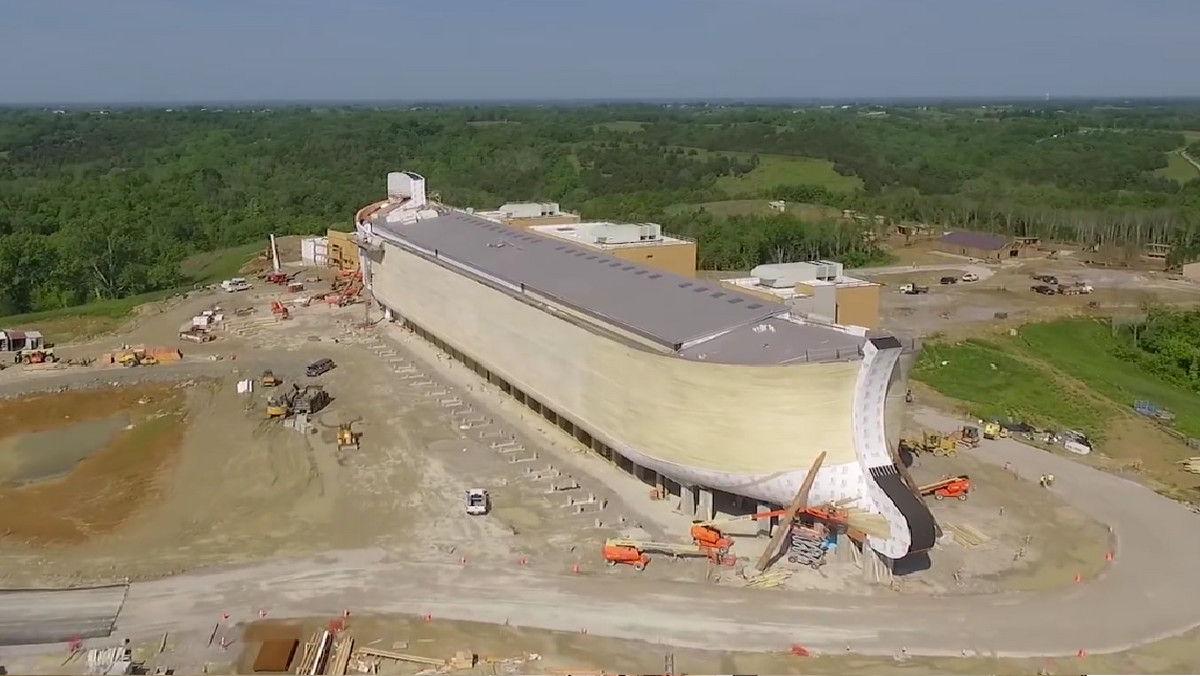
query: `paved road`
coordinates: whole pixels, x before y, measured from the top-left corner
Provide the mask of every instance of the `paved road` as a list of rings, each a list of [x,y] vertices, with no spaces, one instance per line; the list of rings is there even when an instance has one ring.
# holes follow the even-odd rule
[[[1007,439],[985,443],[975,454],[991,463],[1011,462],[1026,478],[1055,473],[1054,492],[1113,527],[1118,543],[1115,562],[1102,577],[1052,593],[959,597],[868,596],[854,597],[741,590],[639,580],[632,570],[615,571],[624,579],[618,587],[607,574],[543,576],[505,560],[460,566],[455,562],[413,562],[373,550],[349,551],[312,559],[214,570],[132,585],[114,631],[120,637],[151,638],[171,629],[208,627],[227,611],[235,621],[253,619],[262,608],[273,617],[376,612],[430,614],[435,618],[482,621],[572,631],[586,628],[591,635],[650,640],[678,646],[738,650],[783,650],[796,643],[822,651],[852,650],[863,654],[960,655],[963,651],[1012,656],[1069,656],[1084,648],[1093,653],[1118,651],[1200,626],[1200,586],[1192,582],[1200,555],[1200,516],[1133,483]],[[919,416],[930,426],[951,427],[954,420],[930,413]],[[0,604],[0,620],[15,621],[5,604]]]
[[[112,630],[125,597],[127,587],[119,585],[102,587],[44,591],[35,590],[21,591],[0,591],[0,645],[18,645],[30,643],[64,642],[74,638],[88,638],[108,636]]]

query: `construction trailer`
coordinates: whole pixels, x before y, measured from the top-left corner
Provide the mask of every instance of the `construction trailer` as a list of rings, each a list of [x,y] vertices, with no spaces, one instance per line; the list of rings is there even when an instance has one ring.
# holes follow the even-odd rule
[[[38,350],[47,348],[43,335],[39,332],[32,330],[26,331],[6,329],[0,331],[0,352],[17,352],[25,350]]]

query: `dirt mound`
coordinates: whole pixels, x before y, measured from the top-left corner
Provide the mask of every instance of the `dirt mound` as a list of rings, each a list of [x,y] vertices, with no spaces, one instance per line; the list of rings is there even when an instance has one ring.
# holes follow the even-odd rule
[[[82,542],[115,529],[146,503],[159,497],[159,481],[180,445],[186,425],[183,392],[170,385],[156,384],[109,390],[84,391],[0,401],[0,479],[7,484],[0,488],[0,539],[13,539],[29,544],[66,544]]]

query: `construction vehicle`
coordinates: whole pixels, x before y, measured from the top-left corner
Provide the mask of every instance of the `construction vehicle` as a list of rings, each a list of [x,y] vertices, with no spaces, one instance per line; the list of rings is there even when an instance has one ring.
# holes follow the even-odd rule
[[[958,451],[958,444],[956,440],[933,431],[924,430],[920,439],[901,439],[901,451],[907,451],[916,457],[922,454],[931,454],[937,457],[957,457]]]
[[[636,571],[643,571],[650,561],[650,557],[636,547],[627,546],[616,540],[607,540],[604,546],[603,555],[607,566],[615,566],[619,564],[631,565]]]
[[[286,417],[290,415],[297,390],[293,389],[286,392],[279,393],[269,398],[266,405],[266,417],[269,419]]]
[[[22,350],[18,351],[15,356],[16,363],[32,364],[53,363],[58,361],[57,357],[54,353],[53,348],[40,348],[42,349]]]
[[[899,290],[902,294],[911,295],[927,294],[929,291],[929,286],[921,286],[911,283],[907,283],[900,285]]]
[[[1008,437],[1008,432],[1006,428],[997,421],[993,420],[985,423],[983,427],[983,439],[994,440]]]
[[[297,414],[312,415],[326,407],[333,400],[321,385],[308,385],[301,389],[294,385],[295,394],[292,400],[292,412]]]
[[[1077,282],[1069,284],[1061,284],[1057,285],[1057,292],[1061,295],[1084,295],[1093,293],[1095,289],[1091,285],[1083,282]]]
[[[1049,488],[1054,484],[1055,480],[1055,476],[1052,474],[1045,474],[1040,477],[1039,481],[1039,485],[1044,488]]]
[[[474,488],[466,490],[466,504],[465,508],[468,515],[477,516],[486,515],[490,510],[490,495],[486,489],[478,488]]]
[[[156,365],[158,362],[157,358],[140,350],[135,350],[121,355],[118,359],[118,363],[125,367],[146,366]]]
[[[968,475],[957,475],[959,476],[948,477],[936,482],[919,487],[918,492],[922,497],[931,495],[937,500],[942,500],[948,498],[955,498],[966,501],[973,486]]]
[[[633,565],[636,570],[642,570],[650,560],[646,552],[665,554],[674,558],[687,557],[703,557],[715,562],[720,562],[721,558],[716,551],[696,544],[643,541],[628,539],[607,539],[603,550],[606,564],[612,567],[619,563]]]
[[[722,519],[694,522],[689,533],[696,545],[713,551],[720,557],[724,557],[732,546],[733,542],[726,534],[724,530],[728,526],[742,522],[780,517],[786,514],[786,510],[777,510]]]
[[[290,312],[286,305],[284,305],[280,300],[272,300],[272,313],[277,320],[286,320],[290,319]]]
[[[353,423],[343,423],[338,425],[337,434],[337,445],[339,450],[352,447],[356,449],[360,449],[360,441],[361,433],[354,432],[352,428]]]
[[[978,427],[966,425],[958,429],[954,430],[944,435],[948,439],[953,440],[956,444],[970,449],[977,448],[980,442],[980,431]]]
[[[289,280],[289,276],[282,271],[279,261],[275,237],[272,233],[270,236],[270,247],[272,259],[272,270],[265,275],[265,280],[269,283],[282,285],[287,284]]]
[[[281,384],[282,380],[273,374],[272,370],[264,370],[260,379],[260,384],[264,387],[275,387]]]
[[[825,555],[830,547],[832,530],[824,523],[817,520],[809,524],[805,524],[798,522],[792,524],[789,533],[789,543],[787,557],[789,563],[801,565],[807,565],[817,570],[825,563]]]
[[[207,331],[205,331],[194,327],[185,331],[179,332],[179,339],[199,343],[209,342],[215,340],[216,336]]]

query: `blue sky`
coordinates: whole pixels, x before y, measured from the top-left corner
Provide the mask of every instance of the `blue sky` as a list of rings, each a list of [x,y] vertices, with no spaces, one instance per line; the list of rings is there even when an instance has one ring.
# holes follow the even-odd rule
[[[366,99],[817,97],[1116,95],[1125,96],[1200,95],[1200,0],[490,0],[0,0],[0,103]]]

